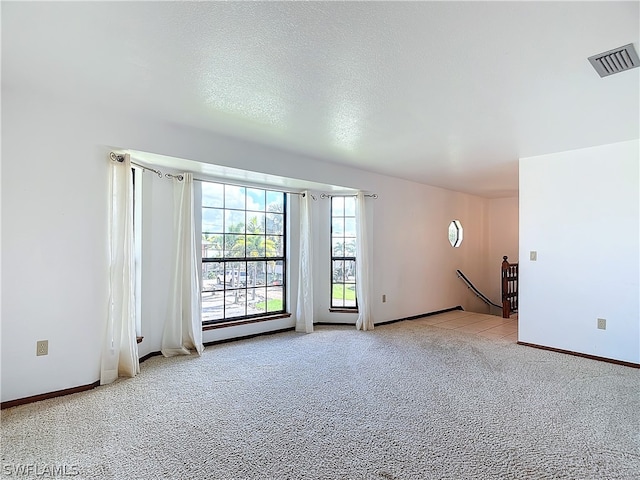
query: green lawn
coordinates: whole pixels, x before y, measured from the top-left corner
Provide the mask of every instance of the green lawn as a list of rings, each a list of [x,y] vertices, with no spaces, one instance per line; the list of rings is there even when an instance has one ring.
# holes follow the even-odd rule
[[[267,303],[265,301],[256,303],[256,309],[265,310],[266,305],[266,311],[271,312],[277,311],[281,311],[283,307],[282,306],[282,299],[269,299]]]
[[[332,298],[343,299],[344,286],[343,284],[333,284]],[[345,300],[355,300],[356,298],[355,285],[347,285],[345,294],[344,296]]]
[[[262,301],[255,304],[256,309],[265,311],[269,312],[280,311],[282,310],[282,299],[271,299],[266,302]],[[347,285],[346,287],[345,300],[355,301],[356,298],[355,285]],[[342,299],[344,290],[344,285],[340,284],[333,284],[333,298]]]

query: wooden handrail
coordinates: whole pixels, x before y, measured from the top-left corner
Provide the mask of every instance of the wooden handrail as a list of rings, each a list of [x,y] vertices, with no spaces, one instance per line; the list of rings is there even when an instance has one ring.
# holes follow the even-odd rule
[[[456,270],[458,277],[462,279],[469,289],[479,298],[488,305],[500,308],[500,305],[493,302],[485,295],[476,288],[473,284],[464,274],[458,269]]]
[[[501,269],[502,269],[502,296],[503,318],[510,318],[511,313],[514,313],[518,311],[518,263],[508,263],[508,256],[504,256]]]

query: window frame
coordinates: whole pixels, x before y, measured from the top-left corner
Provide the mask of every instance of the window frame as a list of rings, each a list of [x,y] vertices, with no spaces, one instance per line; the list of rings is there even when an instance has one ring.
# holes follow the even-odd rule
[[[216,282],[221,288],[205,287],[204,280],[200,286],[202,309],[202,325],[204,330],[291,316],[288,312],[287,283],[287,246],[289,238],[288,223],[288,194],[268,186],[243,185],[228,183],[223,180],[202,180],[203,190],[205,184],[216,184],[222,186],[222,207],[205,206],[204,194],[202,194],[200,204],[200,253],[201,279],[204,279],[204,269],[206,264],[217,264],[221,267],[213,270],[215,276],[222,276],[221,284]],[[221,304],[223,313],[221,318],[205,319],[204,294],[222,294]],[[203,218],[205,210],[219,210],[222,215],[222,228],[220,232],[212,233],[205,228]],[[206,248],[205,235],[222,236],[221,256],[215,257],[205,256]],[[228,206],[225,193],[228,187],[243,189],[244,207]],[[228,306],[228,295],[235,295],[236,300],[244,295],[244,315],[227,316]],[[264,289],[265,310],[249,314],[249,298],[256,295],[259,289]],[[248,190],[261,191],[264,195],[264,209],[252,209],[247,207]],[[282,216],[282,233],[268,233],[267,223],[268,213],[275,213]],[[247,238],[262,238],[264,251],[262,255],[251,256],[247,254]],[[238,216],[239,211],[244,214],[243,233],[227,231],[227,221],[232,216]],[[237,235],[237,241],[242,238],[242,242],[234,244],[234,248],[242,243],[244,250],[244,256],[235,256],[227,254],[231,252],[226,241],[226,235]],[[281,309],[269,311],[269,300],[268,293],[270,287],[281,290]],[[264,261],[264,284],[258,287],[258,274],[254,273],[254,283],[248,282],[250,264],[258,265]],[[247,225],[251,220],[249,215],[253,213],[265,216],[262,221],[263,229],[258,233],[247,231]],[[267,200],[269,191],[282,195],[282,212],[274,212],[269,210],[270,205]],[[267,240],[271,237],[280,237],[281,244],[276,255],[267,255]],[[268,262],[273,262],[275,266],[280,265],[280,272],[269,272]],[[278,283],[270,284],[268,278],[274,278]],[[236,270],[233,264],[244,265]]]
[[[355,230],[355,196],[346,194],[348,195],[332,195],[330,199],[330,296],[329,311],[340,313],[358,313],[357,287],[356,266],[357,259],[355,248],[355,243],[357,240],[357,234]],[[334,261],[353,262],[353,281],[346,282],[344,277],[342,282],[334,282]],[[346,215],[346,209],[343,202],[342,215],[334,215],[334,199],[338,198],[345,199],[349,198],[354,200],[354,215]],[[354,224],[354,231],[353,236],[347,236],[344,227],[342,235],[338,234],[334,230],[334,218],[343,218],[343,225],[346,225],[346,218],[353,218]],[[355,305],[344,305],[346,301],[346,293],[347,285],[353,285],[353,289],[355,297]],[[342,284],[342,305],[334,305],[334,286]],[[341,238],[343,241],[343,255],[335,255],[334,239]],[[347,239],[353,239],[353,255],[347,255],[346,247]]]
[[[449,242],[452,247],[456,248],[460,247],[464,237],[463,234],[463,228],[460,221],[454,218],[449,225],[448,230],[448,234]]]

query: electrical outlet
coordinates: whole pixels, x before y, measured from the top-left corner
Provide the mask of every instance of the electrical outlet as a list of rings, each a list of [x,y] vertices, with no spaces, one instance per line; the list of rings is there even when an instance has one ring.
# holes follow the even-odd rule
[[[530,251],[530,261],[537,261],[537,251]]]
[[[48,340],[40,340],[42,341],[37,341],[36,356],[41,356],[48,355]]]
[[[598,318],[597,321],[597,328],[599,329],[606,330],[606,319],[602,318]]]
[[[386,303],[386,294],[383,294],[382,297],[382,302],[385,303]]]

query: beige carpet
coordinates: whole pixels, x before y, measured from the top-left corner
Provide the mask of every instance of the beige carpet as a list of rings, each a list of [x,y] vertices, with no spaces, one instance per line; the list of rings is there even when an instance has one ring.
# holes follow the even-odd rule
[[[143,363],[140,376],[87,392],[2,411],[2,478],[38,478],[72,476],[79,479],[593,479],[638,479],[640,475],[640,370],[546,351],[428,324],[432,317],[423,320],[405,321],[361,333],[350,327],[321,327],[311,335],[286,333],[208,347],[202,357],[155,358]]]

